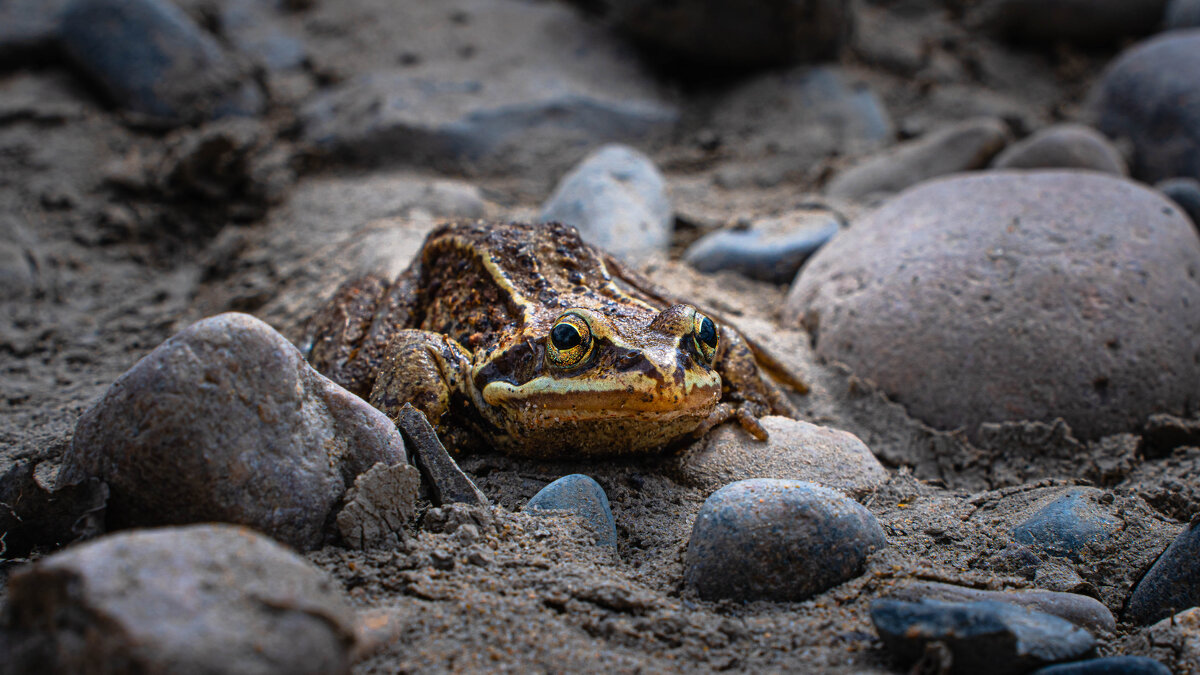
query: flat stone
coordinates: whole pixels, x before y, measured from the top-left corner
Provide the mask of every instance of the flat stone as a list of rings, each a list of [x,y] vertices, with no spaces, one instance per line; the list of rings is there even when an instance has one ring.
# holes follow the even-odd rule
[[[395,414],[396,424],[412,449],[413,459],[430,489],[433,502],[438,506],[455,503],[479,506],[489,505],[487,498],[461,469],[439,440],[435,431],[424,414],[409,403],[405,403]]]
[[[929,179],[948,174],[982,168],[1005,146],[1009,137],[1008,129],[1002,121],[988,117],[966,121],[899,145],[881,155],[869,158],[836,175],[827,185],[825,191],[830,196],[846,199],[860,199],[872,194],[895,192]]]
[[[588,476],[580,474],[572,474],[558,479],[542,488],[526,505],[524,510],[531,512],[565,512],[581,519],[595,535],[597,545],[611,548],[615,551],[617,544],[617,534],[614,520],[606,493],[596,481]]]
[[[1041,130],[1022,140],[1007,147],[995,157],[991,164],[992,168],[1003,169],[1064,168],[1087,169],[1118,175],[1128,175],[1128,170],[1125,161],[1117,148],[1104,136],[1090,127],[1077,124],[1059,124]]]
[[[852,33],[854,16],[848,0],[768,0],[750,4],[729,0],[686,0],[668,5],[650,0],[606,0],[609,15],[618,27],[643,45],[659,53],[661,58],[676,59],[689,64],[730,68],[755,67],[834,57]]]
[[[1171,675],[1171,671],[1165,666],[1155,660],[1148,657],[1136,656],[1114,656],[1108,657],[1055,665],[1036,670],[1032,675]]]
[[[989,31],[1019,41],[1050,43],[1065,41],[1081,44],[1112,44],[1123,38],[1151,33],[1159,27],[1167,0],[986,0],[969,14],[968,22]]]
[[[1157,183],[1154,187],[1167,196],[1182,208],[1194,224],[1200,224],[1200,181],[1193,178],[1172,178]]]
[[[1200,325],[1200,244],[1191,223],[1161,194],[1124,179],[1094,172],[1062,171],[999,171],[934,181],[909,189],[843,231],[811,258],[794,283],[783,309],[784,320],[805,325],[820,356],[847,364],[857,375],[871,379],[918,418],[939,429],[963,428],[975,439],[983,423],[1025,420],[1050,423],[1061,417],[1081,441],[1139,428],[1152,413],[1183,414],[1200,395],[1200,351],[1194,338]]]
[[[1079,594],[1057,592],[1035,589],[1025,590],[989,591],[942,583],[917,581],[889,593],[889,598],[914,602],[926,599],[957,603],[964,603],[987,600],[1007,603],[1062,618],[1094,634],[1112,634],[1116,628],[1116,622],[1112,613],[1104,604],[1093,598]]]
[[[1110,137],[1129,139],[1134,149],[1131,165],[1132,175],[1150,184],[1176,176],[1200,179],[1200,81],[1192,75],[1200,70],[1200,29],[1167,32],[1128,48],[1108,66],[1089,94],[1088,108],[1097,128]]]
[[[1167,29],[1173,30],[1200,27],[1200,3],[1196,0],[1169,0],[1165,11],[1164,24]]]
[[[750,479],[785,479],[809,482],[856,496],[864,495],[886,482],[888,473],[863,442],[851,433],[779,416],[767,416],[759,419],[770,436],[765,442],[755,439],[737,425],[729,424],[720,426],[710,434],[704,446],[681,457],[675,465],[683,482],[711,491],[735,481]]]
[[[638,262],[655,253],[663,254],[669,246],[673,230],[673,214],[663,177],[649,157],[630,147],[618,145],[608,145],[593,152],[562,179],[542,208],[540,222],[560,222],[577,228],[582,239],[627,261]]]
[[[271,673],[349,673],[355,630],[354,613],[336,586],[310,562],[250,530],[226,525],[200,525],[116,534],[66,550],[14,571],[8,590],[11,624],[24,648],[15,651],[37,666],[27,672],[65,673],[220,673],[264,675]]]
[[[882,530],[872,513],[839,492],[810,483],[793,480],[755,479],[734,482],[713,493],[704,503],[694,523],[685,558],[684,582],[705,599],[801,601],[861,574],[867,557],[887,544]]]
[[[64,11],[61,27],[61,39],[65,52],[79,70],[89,78],[122,108],[167,124],[180,124],[229,115],[257,115],[265,106],[265,97],[246,69],[224,52],[220,44],[196,24],[178,7],[163,0],[74,0]]]
[[[943,644],[949,652],[951,660],[950,673],[989,675],[1016,675],[1047,664],[1080,658],[1093,651],[1095,640],[1088,632],[1061,618],[996,601],[954,603],[931,600],[912,602],[879,598],[871,603],[872,622],[888,650],[904,663],[911,664],[923,655],[928,644],[935,641]]]
[[[95,476],[109,485],[108,523],[119,528],[209,521],[231,522],[251,526],[301,550],[321,546],[330,513],[359,474],[379,462],[389,465],[406,462],[402,437],[384,415],[309,367],[295,347],[266,324],[246,314],[229,313],[199,321],[167,340],[114,382],[102,399],[81,416],[58,479],[60,488]]]
[[[1068,491],[1044,506],[1014,528],[1013,537],[1016,541],[1029,545],[1050,555],[1069,558],[1077,562],[1081,561],[1088,546],[1097,545],[1108,539],[1122,527],[1122,521],[1108,514],[1099,504],[1098,499],[1105,491],[1094,488],[1075,488]]]
[[[838,219],[827,212],[814,212],[804,211],[756,222],[748,229],[725,229],[707,234],[690,246],[684,254],[684,260],[700,271],[708,273],[730,270],[751,278],[778,284],[790,283],[803,263],[838,232],[840,225]]]
[[[1193,519],[1192,523],[1172,542],[1146,573],[1134,589],[1127,603],[1124,619],[1142,625],[1149,624],[1168,616],[1181,608],[1200,606],[1200,519]]]

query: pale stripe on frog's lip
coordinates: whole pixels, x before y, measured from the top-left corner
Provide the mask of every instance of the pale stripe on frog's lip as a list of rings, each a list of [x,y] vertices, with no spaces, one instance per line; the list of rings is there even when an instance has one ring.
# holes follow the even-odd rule
[[[489,383],[483,389],[482,394],[486,404],[511,408],[528,406],[532,412],[557,411],[570,416],[591,418],[604,417],[614,418],[634,414],[657,413],[669,418],[689,413],[698,409],[713,407],[720,398],[721,386],[719,375],[686,373],[683,392],[678,399],[658,388],[654,380],[645,376],[638,376],[634,392],[628,392],[629,382],[602,381],[587,381],[539,377],[519,386],[500,381]]]

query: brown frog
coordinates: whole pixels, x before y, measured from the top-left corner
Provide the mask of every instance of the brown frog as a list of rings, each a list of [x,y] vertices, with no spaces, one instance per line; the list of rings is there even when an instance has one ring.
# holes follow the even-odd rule
[[[490,445],[513,455],[548,457],[612,455],[652,452],[700,434],[733,417],[761,440],[767,437],[757,418],[770,413],[797,416],[786,398],[763,373],[755,359],[787,378],[781,366],[711,314],[672,300],[611,258],[581,241],[575,229],[557,224],[474,224],[443,225],[431,232],[411,266],[391,282],[374,275],[346,282],[312,321],[310,360],[316,368],[393,418],[406,401],[424,412],[451,450]],[[804,385],[794,378],[787,383],[803,391]]]

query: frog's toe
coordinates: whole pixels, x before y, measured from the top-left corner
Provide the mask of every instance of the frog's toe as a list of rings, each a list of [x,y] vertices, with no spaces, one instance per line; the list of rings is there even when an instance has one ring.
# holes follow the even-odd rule
[[[744,405],[737,408],[736,413],[737,420],[743,429],[759,441],[764,441],[768,440],[768,432],[758,419],[760,415],[755,412],[766,412],[764,411],[756,411],[757,406]]]

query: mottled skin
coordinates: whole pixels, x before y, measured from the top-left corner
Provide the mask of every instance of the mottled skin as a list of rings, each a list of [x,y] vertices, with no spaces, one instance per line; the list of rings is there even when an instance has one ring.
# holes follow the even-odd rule
[[[447,224],[431,232],[413,264],[392,283],[374,275],[346,282],[313,320],[310,360],[317,369],[392,417],[408,401],[433,421],[443,442],[453,450],[490,445],[514,455],[549,457],[610,455],[651,452],[700,434],[732,417],[761,439],[766,435],[756,418],[769,413],[796,416],[785,396],[760,372],[752,346],[733,330],[689,305],[676,303],[580,239],[573,227],[529,224]]]

